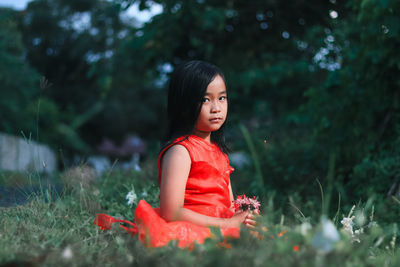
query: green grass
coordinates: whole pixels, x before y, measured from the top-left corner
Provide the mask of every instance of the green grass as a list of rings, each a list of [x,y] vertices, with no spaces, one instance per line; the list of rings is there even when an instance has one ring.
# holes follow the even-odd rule
[[[32,184],[32,180],[35,180],[34,175],[29,174],[25,173],[10,171],[0,171],[0,185],[10,186],[15,187],[23,187],[21,186]]]
[[[363,214],[366,219],[363,223],[364,233],[360,235],[360,243],[352,242],[352,238],[344,232],[339,231],[340,238],[336,243],[316,238],[322,230],[318,213],[300,209],[301,205],[292,202],[295,207],[290,213],[282,214],[274,204],[273,197],[263,204],[263,215],[260,221],[259,231],[263,238],[256,238],[244,228],[240,239],[228,241],[232,248],[220,247],[221,237],[217,234],[215,238],[206,240],[205,245],[196,245],[192,251],[178,248],[173,241],[166,247],[148,249],[117,226],[108,231],[100,231],[92,223],[97,212],[105,212],[112,215],[133,220],[133,216],[135,205],[127,206],[125,196],[133,188],[140,199],[142,192],[146,191],[145,198],[151,205],[156,206],[158,202],[158,190],[155,179],[148,180],[147,173],[123,172],[107,173],[98,183],[84,187],[78,186],[70,188],[57,198],[45,203],[43,195],[33,195],[27,205],[8,208],[0,208],[0,264],[13,263],[17,265],[72,266],[124,266],[128,265],[141,266],[335,266],[339,265],[350,266],[400,266],[400,252],[398,242],[393,242],[394,237],[399,238],[399,226],[393,223],[380,224],[376,209],[373,221],[377,222],[377,226],[367,227],[373,207],[378,207],[379,203],[370,202],[357,205],[354,213],[358,218]],[[321,251],[321,246],[316,245],[316,240],[323,244],[331,243],[332,247],[329,251]],[[340,222],[343,214],[348,215],[349,210],[341,210],[336,228],[341,228]],[[320,203],[315,203],[315,210],[319,209]]]

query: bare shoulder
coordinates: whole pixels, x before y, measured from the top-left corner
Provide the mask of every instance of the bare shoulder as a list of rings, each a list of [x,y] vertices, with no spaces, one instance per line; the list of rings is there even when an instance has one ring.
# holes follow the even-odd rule
[[[167,150],[163,156],[162,161],[162,165],[170,163],[190,164],[191,162],[190,156],[188,151],[184,146],[177,144],[171,147]]]

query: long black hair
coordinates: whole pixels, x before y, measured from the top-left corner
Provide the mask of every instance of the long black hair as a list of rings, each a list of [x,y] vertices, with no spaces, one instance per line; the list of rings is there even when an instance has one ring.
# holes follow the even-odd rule
[[[192,134],[196,123],[200,113],[204,97],[208,86],[217,75],[221,76],[225,83],[224,76],[220,69],[214,65],[203,61],[195,60],[193,61],[189,61],[178,66],[174,71],[171,77],[168,90],[168,106],[167,110],[168,114],[168,130],[166,138],[167,144],[179,137]],[[211,140],[217,144],[224,153],[228,153],[229,150],[225,143],[224,132],[225,126],[225,122],[218,130],[211,133]]]

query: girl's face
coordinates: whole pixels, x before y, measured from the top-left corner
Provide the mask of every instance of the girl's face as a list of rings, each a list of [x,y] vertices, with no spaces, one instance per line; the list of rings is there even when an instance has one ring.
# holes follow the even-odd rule
[[[208,134],[211,132],[216,131],[222,126],[226,119],[228,107],[226,87],[224,81],[220,75],[217,75],[209,84],[206,91],[199,116],[195,125],[195,131],[199,134]]]

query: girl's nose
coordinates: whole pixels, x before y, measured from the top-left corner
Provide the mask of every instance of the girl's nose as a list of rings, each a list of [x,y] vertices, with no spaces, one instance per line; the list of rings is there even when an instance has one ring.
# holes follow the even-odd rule
[[[212,104],[211,108],[211,112],[213,113],[217,113],[221,111],[220,103],[219,103],[216,101],[215,100]]]

